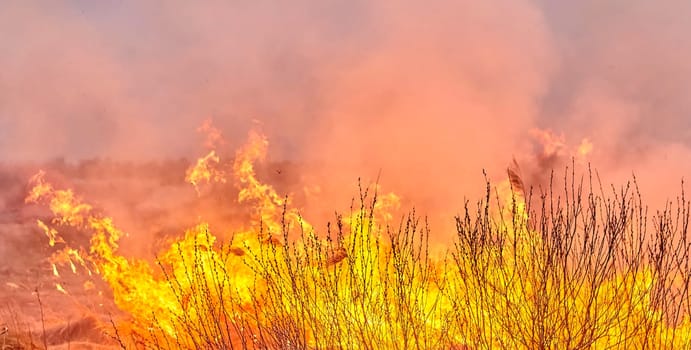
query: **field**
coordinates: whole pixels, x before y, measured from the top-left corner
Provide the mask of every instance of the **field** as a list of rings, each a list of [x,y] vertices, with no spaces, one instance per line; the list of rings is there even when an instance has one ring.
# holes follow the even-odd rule
[[[2,173],[3,198],[0,272],[4,278],[0,299],[5,308],[0,320],[8,328],[0,337],[3,348],[114,348],[193,349],[265,348],[316,349],[364,348],[369,349],[525,349],[691,348],[689,203],[682,193],[664,209],[647,208],[635,182],[612,187],[601,184],[595,172],[557,172],[544,191],[531,190],[513,170],[502,183],[486,185],[486,196],[460,207],[451,241],[441,242],[432,235],[433,225],[412,209],[406,213],[395,194],[381,192],[377,184],[361,184],[349,211],[335,216],[326,227],[313,227],[298,209],[308,196],[283,197],[299,184],[299,165],[263,163],[266,140],[256,134],[230,161],[206,156],[196,163],[183,160],[145,164],[94,161],[69,164],[60,160],[43,166],[4,166]]]

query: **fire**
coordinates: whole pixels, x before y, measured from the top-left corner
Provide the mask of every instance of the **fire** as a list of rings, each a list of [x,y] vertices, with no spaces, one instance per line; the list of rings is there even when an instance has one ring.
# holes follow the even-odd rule
[[[246,146],[236,153],[233,169],[237,186],[240,190],[238,196],[238,203],[251,203],[255,211],[255,217],[259,220],[254,225],[262,224],[266,226],[268,234],[277,234],[282,232],[283,220],[289,225],[302,228],[307,231],[311,230],[309,223],[303,220],[296,209],[290,208],[291,202],[289,197],[283,198],[277,194],[273,187],[258,180],[254,168],[255,162],[264,161],[267,154],[268,140],[263,135],[251,130]]]
[[[227,252],[217,250],[216,237],[211,234],[204,223],[188,230],[184,235],[158,256],[159,272],[145,261],[126,258],[118,252],[118,243],[124,233],[115,226],[111,218],[94,213],[91,206],[83,202],[70,190],[57,190],[45,180],[45,172],[40,172],[30,180],[34,186],[25,201],[47,203],[54,216],[51,226],[39,221],[39,225],[48,237],[50,246],[66,245],[52,256],[54,275],[60,277],[57,266],[63,264],[68,265],[73,273],[77,273],[77,265],[82,266],[89,275],[92,269],[111,285],[116,304],[132,316],[132,327],[148,327],[155,322],[166,337],[177,337],[173,321],[184,315],[193,319],[204,317],[207,312],[218,314],[218,305],[200,305],[198,283],[208,284],[212,283],[221,289],[208,290],[204,297],[218,299],[230,296],[237,304],[239,312],[255,301],[251,294],[262,288],[262,283],[248,266],[243,257],[247,251],[260,252],[261,246],[277,244],[268,234],[281,232],[280,219],[298,224],[305,228],[310,226],[301,220],[296,210],[282,211],[287,203],[269,186],[258,181],[255,175],[252,162],[265,156],[267,142],[263,136],[253,133],[246,148],[238,153],[233,169],[238,183],[243,186],[238,201],[254,203],[257,213],[257,223],[265,227],[266,233],[246,231],[237,233]],[[226,182],[222,171],[215,171],[208,164],[219,165],[219,157],[212,151],[188,171],[188,179],[196,187],[199,180]],[[68,226],[92,231],[92,237],[86,258],[82,258],[79,250],[69,247],[55,227]],[[68,293],[60,283],[56,283],[56,288],[63,293]],[[189,269],[202,268],[191,276]],[[84,284],[88,288],[92,288],[92,284]],[[174,280],[176,287],[170,289]]]
[[[212,150],[205,156],[197,160],[196,165],[188,170],[186,175],[185,180],[194,186],[199,194],[199,185],[204,182],[208,183],[215,182],[225,182],[225,176],[222,171],[217,169],[220,159],[216,154],[214,150]]]
[[[584,159],[591,153],[592,153],[594,146],[590,140],[586,138],[584,138],[581,142],[577,149],[577,155],[580,159]]]
[[[216,153],[216,147],[223,143],[220,130],[214,127],[210,119],[208,119],[196,130],[206,135],[205,145],[210,151],[203,157],[199,158],[194,166],[187,170],[185,180],[193,185],[198,194],[200,193],[199,186],[203,183],[211,183],[215,182],[226,183],[226,174],[219,169],[220,158]]]
[[[37,202],[40,198],[49,197],[49,206],[51,210],[55,215],[54,222],[60,224],[66,224],[72,226],[81,226],[83,223],[84,214],[86,214],[91,210],[91,206],[83,203],[77,198],[71,190],[55,190],[52,185],[45,181],[45,171],[40,171],[29,180],[34,186],[25,200],[28,203]],[[54,235],[49,229],[46,233],[49,237]]]
[[[47,226],[43,221],[37,219],[37,223],[38,227],[42,229],[45,233],[49,240],[49,246],[53,247],[57,243],[64,243],[64,242],[61,237],[58,236],[58,231],[53,228]]]
[[[550,130],[534,129],[530,132],[540,147],[539,156],[546,159],[564,154],[572,154],[575,159],[582,163],[586,163],[594,149],[594,145],[589,138],[583,138],[578,145],[572,148],[567,145],[566,138],[563,134],[557,134]]]
[[[238,228],[230,241],[221,242],[203,222],[189,229],[156,256],[157,267],[144,260],[126,257],[119,249],[119,241],[125,235],[109,217],[101,215],[71,191],[54,189],[41,171],[33,179],[27,202],[46,203],[55,217],[50,223],[38,222],[51,247],[58,249],[52,259],[54,275],[60,277],[58,266],[67,265],[73,273],[94,274],[109,283],[116,305],[129,316],[116,325],[136,340],[130,345],[169,348],[226,348],[231,344],[238,347],[298,348],[442,348],[475,345],[482,348],[588,347],[601,348],[617,346],[624,340],[635,348],[651,342],[673,348],[690,345],[691,323],[687,314],[672,324],[662,322],[663,316],[653,296],[659,277],[647,264],[630,270],[618,269],[574,271],[573,265],[591,260],[609,266],[607,251],[588,246],[576,247],[579,239],[587,243],[589,238],[578,235],[570,253],[559,250],[561,239],[575,233],[562,232],[557,235],[540,229],[529,209],[519,172],[510,169],[508,179],[496,188],[502,206],[511,210],[489,214],[490,198],[478,205],[476,220],[469,215],[457,218],[458,237],[451,253],[435,254],[438,249],[430,244],[426,224],[412,213],[396,226],[394,219],[401,202],[397,195],[363,190],[361,205],[329,227],[326,235],[318,235],[287,197],[281,197],[271,185],[263,183],[256,175],[255,164],[266,159],[269,141],[258,132],[250,132],[247,144],[237,152],[230,171],[219,169],[223,163],[213,149],[187,171],[187,180],[196,187],[202,182],[232,182],[239,188],[238,203],[253,207],[253,222],[247,227]],[[91,232],[90,246],[73,248],[59,233],[65,226]],[[543,133],[547,153],[559,152],[564,146],[561,139]],[[213,135],[211,147],[221,143],[220,133],[208,123],[202,129]],[[561,220],[543,225],[563,228]],[[84,289],[95,289],[93,282],[86,282]],[[67,293],[60,283],[56,283],[57,290]],[[583,144],[583,154],[590,152]]]

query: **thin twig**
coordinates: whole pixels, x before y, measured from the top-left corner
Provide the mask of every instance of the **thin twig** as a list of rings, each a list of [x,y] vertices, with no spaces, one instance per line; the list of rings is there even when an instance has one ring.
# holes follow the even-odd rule
[[[48,347],[46,334],[45,321],[44,309],[42,303],[38,287],[36,287],[35,290],[40,309],[41,319],[42,329],[42,333],[43,343],[46,350]]]

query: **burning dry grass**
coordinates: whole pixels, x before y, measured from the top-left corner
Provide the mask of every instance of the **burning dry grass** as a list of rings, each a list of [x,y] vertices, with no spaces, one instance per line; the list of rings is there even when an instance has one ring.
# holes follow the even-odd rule
[[[488,198],[457,219],[457,240],[447,254],[431,254],[428,228],[412,213],[397,228],[377,225],[377,200],[363,195],[360,204],[348,218],[340,218],[324,239],[282,222],[282,241],[287,243],[290,231],[299,230],[299,239],[283,245],[272,239],[253,246],[240,240],[217,245],[205,225],[192,230],[168,252],[178,256],[159,259],[162,272],[174,304],[152,314],[147,318],[120,324],[119,338],[126,347],[175,348],[406,348],[443,349],[461,345],[473,348],[680,348],[689,346],[689,284],[687,224],[690,204],[682,196],[677,205],[655,214],[651,230],[639,195],[628,188],[608,199],[591,193],[583,194],[580,185],[565,201],[543,196],[533,219],[515,202],[495,219]],[[261,229],[258,237],[269,235]]]
[[[413,211],[394,221],[396,197],[363,187],[348,216],[340,216],[320,234],[268,185],[257,180],[252,163],[263,157],[267,141],[255,133],[247,147],[238,153],[232,168],[240,203],[250,204],[255,220],[249,228],[237,230],[233,238],[221,243],[204,222],[192,228],[157,254],[157,267],[144,260],[125,257],[119,251],[119,239],[124,236],[111,219],[100,214],[72,192],[55,188],[41,175],[35,177],[29,199],[48,204],[55,216],[43,229],[60,248],[53,262],[91,276],[99,276],[109,284],[115,304],[126,314],[113,320],[111,334],[122,348],[178,349],[279,348],[304,349],[377,348],[386,349],[545,348],[687,348],[691,346],[690,260],[691,246],[687,232],[691,205],[682,191],[677,201],[650,216],[634,181],[622,188],[605,191],[591,176],[578,181],[574,173],[565,175],[563,189],[554,189],[534,199],[521,182],[520,191],[510,190],[516,179],[509,179],[494,191],[487,182],[486,196],[475,205],[466,202],[463,213],[456,218],[456,237],[448,247],[430,243],[430,226]],[[69,238],[60,243],[61,232],[68,228],[90,233],[89,247],[70,248]]]
[[[676,206],[655,213],[651,229],[639,194],[628,187],[608,198],[585,191],[581,185],[568,191],[565,199],[542,197],[535,212],[514,203],[494,217],[489,195],[475,207],[466,206],[465,214],[457,218],[457,238],[446,254],[439,254],[429,247],[429,228],[412,213],[396,227],[377,225],[376,198],[361,197],[361,204],[348,219],[340,218],[326,240],[317,239],[312,232],[300,231],[300,239],[284,245],[271,243],[247,249],[241,259],[253,272],[248,303],[236,286],[227,283],[236,271],[228,270],[227,259],[237,259],[231,243],[219,246],[216,254],[209,249],[209,233],[203,229],[190,254],[179,251],[185,274],[166,273],[166,278],[177,299],[180,313],[164,321],[154,316],[150,325],[131,325],[123,345],[156,348],[283,348],[306,349],[363,348],[439,349],[460,348],[599,348],[687,348],[691,346],[689,314],[689,244],[687,233],[689,202],[682,196]],[[301,229],[283,224],[283,240],[287,240],[289,231]]]

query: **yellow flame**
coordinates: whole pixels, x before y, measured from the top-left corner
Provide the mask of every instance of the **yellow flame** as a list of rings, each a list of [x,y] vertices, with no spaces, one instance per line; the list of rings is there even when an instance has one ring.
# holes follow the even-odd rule
[[[53,228],[48,227],[43,221],[39,220],[37,220],[37,224],[44,232],[48,238],[49,240],[49,246],[53,247],[56,243],[64,243],[64,242],[61,237],[58,236],[58,231]]]
[[[131,317],[127,330],[144,338],[162,336],[173,344],[207,344],[220,339],[202,339],[206,335],[179,329],[181,320],[192,325],[208,322],[237,326],[236,332],[251,332],[256,343],[261,333],[257,330],[309,321],[312,327],[300,330],[307,348],[325,347],[320,339],[341,339],[338,335],[356,329],[375,343],[359,347],[405,348],[401,340],[416,336],[445,340],[457,344],[483,344],[488,348],[529,348],[535,345],[528,340],[536,331],[525,327],[536,324],[537,314],[552,332],[546,348],[561,347],[575,348],[581,344],[574,336],[580,326],[594,319],[594,328],[608,331],[586,347],[603,348],[618,346],[622,334],[631,337],[631,348],[642,348],[647,335],[636,325],[661,317],[649,297],[656,280],[649,268],[617,274],[598,286],[562,284],[567,272],[558,270],[547,276],[540,274],[548,259],[537,249],[545,244],[537,233],[529,229],[529,216],[523,194],[512,191],[510,181],[501,182],[496,191],[504,207],[514,210],[511,222],[498,220],[497,229],[511,238],[505,249],[489,245],[467,256],[431,257],[414,249],[420,230],[413,228],[410,236],[391,235],[387,229],[401,200],[393,194],[380,194],[370,213],[365,207],[342,219],[345,234],[335,242],[317,236],[309,225],[290,204],[290,197],[280,197],[275,189],[257,178],[254,165],[266,157],[269,142],[263,135],[251,131],[247,144],[237,152],[231,173],[239,190],[238,202],[254,207],[254,230],[240,229],[229,243],[221,244],[204,222],[192,227],[157,255],[158,267],[144,260],[128,258],[119,251],[119,241],[124,235],[109,218],[96,213],[69,190],[57,190],[45,181],[43,171],[32,178],[33,185],[26,202],[47,202],[55,217],[51,224],[38,222],[52,246],[58,242],[65,243],[51,225],[68,225],[92,232],[88,252],[66,247],[53,256],[53,272],[59,277],[56,262],[68,263],[74,273],[81,266],[100,275],[110,285],[116,305]],[[200,159],[188,173],[188,179],[195,187],[202,181],[226,181],[220,170],[220,159],[213,151]],[[657,342],[675,349],[689,345],[691,324],[687,315],[677,327],[680,331],[674,338],[661,322],[653,332]],[[295,242],[285,242],[285,226],[302,228],[303,235]],[[545,305],[538,303],[545,295],[558,297]],[[594,300],[600,307],[594,311],[586,304]],[[349,343],[338,343],[335,348],[359,346]],[[94,289],[94,283],[84,283],[85,290]],[[567,317],[574,325],[559,325]],[[60,283],[55,285],[58,290],[67,293]],[[561,146],[557,142],[550,150],[557,151]]]
[[[40,170],[30,179],[29,183],[34,184],[32,188],[27,196],[25,200],[26,203],[36,203],[40,197],[42,197],[52,192],[53,190],[52,185],[45,182],[45,171]]]
[[[193,185],[198,194],[200,194],[200,190],[199,186],[203,183],[226,183],[225,173],[219,169],[220,163],[220,159],[216,152],[216,147],[224,142],[220,130],[213,125],[211,119],[207,119],[203,123],[196,131],[206,134],[205,146],[211,150],[206,155],[198,159],[194,165],[187,170],[185,180],[189,183]]]
[[[197,160],[196,164],[188,170],[185,178],[187,182],[193,185],[199,194],[199,186],[203,183],[219,182],[223,183],[226,181],[224,173],[220,170],[217,169],[220,159],[216,154],[214,150],[212,150],[205,156]]]
[[[592,142],[587,138],[583,138],[581,142],[577,149],[576,153],[579,160],[583,161],[584,160],[592,153],[594,146]]]

